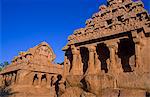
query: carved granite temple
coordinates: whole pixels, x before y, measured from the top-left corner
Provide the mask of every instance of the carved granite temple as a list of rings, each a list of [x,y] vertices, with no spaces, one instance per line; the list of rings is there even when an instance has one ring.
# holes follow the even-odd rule
[[[4,70],[0,73],[1,75],[1,85],[8,87],[8,90],[6,87],[6,91],[8,91],[8,94],[7,92],[1,93],[2,97],[6,95],[10,95],[11,96],[6,96],[6,97],[54,97],[55,93],[55,86],[52,84],[57,80],[57,76],[61,74],[62,74],[63,70],[61,65],[55,64],[53,62],[55,58],[55,55],[52,49],[46,42],[42,42],[42,43],[38,45],[33,48],[31,48],[26,52],[20,52],[18,56],[13,59],[11,64],[4,68]]]
[[[27,52],[21,52],[18,56],[14,58],[11,64],[7,67],[0,73],[1,79],[0,85],[4,86],[10,90],[12,94],[8,97],[150,97],[150,16],[144,8],[143,2],[139,1],[134,2],[131,0],[107,0],[107,5],[101,5],[98,12],[94,14],[91,18],[87,20],[85,28],[76,29],[73,34],[68,37],[68,43],[62,48],[65,53],[64,60],[64,64],[54,64],[55,55],[52,49],[48,44],[44,42],[37,46],[28,50]]]

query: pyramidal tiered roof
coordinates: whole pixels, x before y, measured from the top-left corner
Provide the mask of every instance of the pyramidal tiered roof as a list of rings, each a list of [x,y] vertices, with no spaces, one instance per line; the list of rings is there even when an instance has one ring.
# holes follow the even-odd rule
[[[34,47],[29,49],[28,51],[24,52],[20,52],[18,56],[14,57],[14,59],[13,59],[11,64],[5,67],[1,73],[0,71],[0,75],[1,74],[9,72],[18,70],[22,69],[36,71],[53,72],[53,71],[56,72],[58,71],[53,68],[57,68],[55,69],[59,68],[59,72],[63,72],[61,70],[62,68],[58,65],[54,65],[53,61],[55,60],[56,56],[53,51],[49,44],[45,42],[43,42],[38,45]]]
[[[73,34],[68,37],[68,42],[67,46],[73,44],[85,42],[91,40],[100,38],[104,37],[121,33],[130,31],[141,28],[144,28],[145,33],[149,33],[150,31],[150,18],[148,13],[144,8],[144,6],[142,2],[140,1],[133,2],[132,0],[108,0],[107,3],[107,5],[103,5],[99,7],[99,12],[95,13],[91,18],[86,21],[86,25],[85,28],[82,28],[75,30]]]

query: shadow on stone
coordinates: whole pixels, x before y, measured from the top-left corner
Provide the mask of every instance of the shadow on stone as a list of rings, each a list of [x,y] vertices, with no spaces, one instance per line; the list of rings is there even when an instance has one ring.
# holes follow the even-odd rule
[[[62,76],[60,75],[57,76],[57,81],[54,83],[55,87],[55,89],[57,97],[59,97],[59,87],[60,81],[62,78]]]
[[[146,97],[150,97],[150,92],[146,92]]]
[[[80,82],[82,83],[82,89],[87,92],[88,92],[87,86],[88,87],[86,82],[84,77]]]
[[[0,90],[0,97],[10,97],[8,96],[15,94],[10,91],[12,90],[5,87],[7,86],[4,86],[2,87],[1,85]]]

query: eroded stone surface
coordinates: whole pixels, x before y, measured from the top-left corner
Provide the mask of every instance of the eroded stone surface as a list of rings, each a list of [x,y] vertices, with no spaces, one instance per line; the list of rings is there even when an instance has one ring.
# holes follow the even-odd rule
[[[134,2],[131,0],[107,0],[107,5],[101,5],[99,8],[99,12],[95,13],[90,19],[87,19],[85,27],[75,30],[73,34],[68,37],[68,42],[64,48],[65,53],[63,66],[53,63],[55,55],[52,49],[48,44],[44,42],[37,46],[28,50],[27,52],[22,52],[16,57],[12,60],[12,64],[5,68],[0,74],[0,86],[5,88],[5,93],[12,93],[8,96],[23,97],[38,97],[40,94],[40,97],[150,97],[150,52],[150,16],[144,8],[143,2],[139,1]]]
[[[150,19],[149,15],[145,9],[143,3],[140,1],[133,2],[132,0],[106,0],[108,1],[107,5],[101,5],[99,8],[99,12],[95,13],[90,19],[87,19],[85,27],[75,30],[73,34],[68,37],[68,43],[63,49],[66,53],[65,55],[64,66],[68,72],[64,71],[64,76],[72,78],[80,74],[80,77],[83,78],[79,83],[79,77],[77,82],[74,79],[74,83],[82,84],[77,87],[81,88],[86,92],[96,95],[96,97],[149,97],[150,83],[149,84],[150,78],[150,70],[149,72],[150,64],[149,66],[150,60],[150,54],[148,53],[150,49],[149,43],[150,35]],[[80,52],[78,54],[74,53],[75,48],[76,52]],[[77,58],[81,55],[81,59]],[[65,81],[68,82],[68,79]],[[71,72],[74,71],[74,73]],[[84,72],[82,73],[79,72]]]
[[[42,43],[34,47],[29,49],[27,52],[23,52],[19,53],[19,56],[18,56],[13,59],[11,64],[4,68],[2,72],[0,73],[1,79],[1,83],[0,85],[3,90],[8,91],[5,93],[4,91],[3,96],[4,96],[21,97],[50,97],[51,94],[51,97],[57,96],[56,95],[56,88],[58,87],[59,81],[60,81],[62,77],[57,77],[62,75],[62,66],[53,63],[54,59],[55,59],[55,55],[52,49],[46,42],[42,42]],[[9,88],[9,92],[8,90]]]

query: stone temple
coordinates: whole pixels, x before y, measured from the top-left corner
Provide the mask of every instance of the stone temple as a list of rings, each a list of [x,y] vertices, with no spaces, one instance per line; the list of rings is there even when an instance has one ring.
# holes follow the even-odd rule
[[[38,45],[33,48],[31,48],[26,52],[20,52],[19,56],[15,57],[12,61],[12,63],[6,67],[4,69],[0,74],[1,74],[1,82],[0,84],[6,88],[4,92],[5,93],[1,93],[2,97],[5,97],[5,94],[10,96],[6,96],[7,97],[54,97],[55,93],[55,87],[52,83],[56,82],[57,80],[57,76],[61,75],[63,73],[63,69],[61,65],[57,64],[54,64],[53,61],[55,59],[55,55],[52,49],[47,43],[43,42],[42,43]]]
[[[101,5],[99,8],[99,12],[95,13],[91,18],[87,20],[85,28],[76,29],[73,34],[68,37],[68,43],[63,47],[63,51],[65,52],[63,64],[54,64],[55,55],[51,47],[47,43],[43,42],[41,44],[30,49],[26,52],[21,52],[19,56],[15,57],[10,65],[3,69],[3,70],[0,74],[1,97],[150,97],[150,31],[150,16],[144,8],[143,2],[139,1],[134,2],[131,0],[107,0],[107,5]]]

